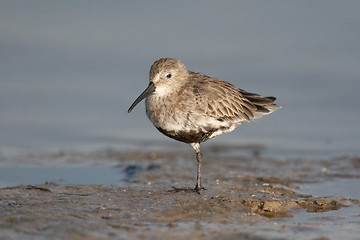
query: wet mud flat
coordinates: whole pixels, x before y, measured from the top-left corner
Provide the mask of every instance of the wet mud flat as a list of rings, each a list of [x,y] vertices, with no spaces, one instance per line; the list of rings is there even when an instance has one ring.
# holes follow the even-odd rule
[[[203,184],[207,189],[199,194],[191,190],[195,185],[196,164],[193,152],[187,150],[118,152],[113,150],[78,155],[73,153],[65,153],[45,156],[54,160],[62,159],[62,164],[71,164],[75,161],[91,160],[88,164],[113,163],[115,168],[123,168],[127,174],[127,180],[119,184],[107,185],[81,184],[62,184],[51,182],[34,185],[25,184],[0,188],[0,239],[191,239],[358,239],[360,235],[360,203],[359,199],[360,167],[360,158],[347,156],[319,159],[275,159],[260,155],[257,148],[238,146],[209,147],[204,148]],[[244,151],[250,151],[254,154],[244,154]],[[41,159],[36,156],[31,159]]]

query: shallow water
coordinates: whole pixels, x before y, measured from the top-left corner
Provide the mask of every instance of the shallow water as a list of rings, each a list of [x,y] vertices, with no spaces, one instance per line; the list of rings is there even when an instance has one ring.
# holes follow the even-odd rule
[[[359,207],[343,207],[339,210],[316,213],[303,212],[295,214],[291,221],[298,226],[299,230],[298,236],[302,238],[305,236],[313,238],[323,235],[324,236],[328,236],[332,239],[339,239],[343,238],[348,239],[358,239],[359,235],[358,225],[360,225],[359,212],[360,214]],[[302,229],[308,229],[304,231]]]
[[[0,187],[8,187],[22,184],[25,185],[35,185],[47,182],[51,182],[63,184],[84,184],[107,185],[117,185],[126,181],[124,169],[104,166],[55,166],[38,166],[0,166]]]
[[[300,192],[306,195],[311,195],[317,197],[327,197],[334,196],[343,197],[351,199],[360,199],[360,178],[334,178],[332,179],[326,180],[318,182],[302,184],[300,186]]]
[[[157,168],[159,166],[152,165],[145,168],[137,164],[131,164],[123,166],[109,166],[77,165],[71,164],[73,165],[55,166],[44,166],[34,165],[22,166],[20,165],[0,166],[0,187],[9,187],[19,185],[36,185],[48,182],[63,184],[76,184],[99,185],[123,185],[129,182],[138,173],[151,171]]]

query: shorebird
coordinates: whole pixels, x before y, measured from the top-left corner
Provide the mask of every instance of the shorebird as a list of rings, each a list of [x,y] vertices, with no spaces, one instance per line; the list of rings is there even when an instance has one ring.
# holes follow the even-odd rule
[[[234,130],[236,126],[253,119],[259,118],[282,107],[275,104],[276,97],[265,97],[242,90],[225,81],[199,73],[189,71],[181,61],[173,58],[161,58],[152,64],[149,75],[150,81],[148,86],[134,102],[128,110],[129,114],[140,101],[146,98],[146,114],[155,127],[162,133],[171,138],[191,145],[195,151],[197,162],[197,177],[194,191],[199,192],[206,189],[201,184],[201,169],[202,155],[200,149],[200,143],[217,136]]]

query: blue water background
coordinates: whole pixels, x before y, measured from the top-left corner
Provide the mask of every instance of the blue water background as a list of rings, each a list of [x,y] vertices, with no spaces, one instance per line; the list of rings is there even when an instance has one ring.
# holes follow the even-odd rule
[[[244,124],[231,133],[222,135],[211,141],[214,145],[218,142],[236,144],[259,143],[266,145],[276,155],[316,152],[322,153],[358,155],[360,151],[360,44],[360,1],[189,1],[183,2],[145,1],[1,1],[0,6],[0,152],[34,149],[94,149],[103,147],[126,148],[125,141],[133,142],[147,140],[165,142],[174,141],[159,134],[146,117],[143,103],[139,104],[130,115],[126,110],[148,84],[148,72],[152,62],[161,57],[173,57],[181,59],[189,69],[223,79],[245,90],[268,96],[276,96],[282,109],[255,122]]]

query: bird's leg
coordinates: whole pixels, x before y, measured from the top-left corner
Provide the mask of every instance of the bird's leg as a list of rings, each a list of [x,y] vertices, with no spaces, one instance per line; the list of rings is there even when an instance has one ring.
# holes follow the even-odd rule
[[[202,155],[200,149],[200,144],[198,143],[192,143],[191,145],[194,149],[196,153],[197,165],[197,179],[195,189],[195,191],[200,192],[200,190],[206,190],[201,184],[201,169]]]
[[[203,189],[204,189],[201,185],[201,167],[202,155],[200,151],[198,152],[196,152],[197,164],[197,178],[196,183],[195,190],[198,192]]]

